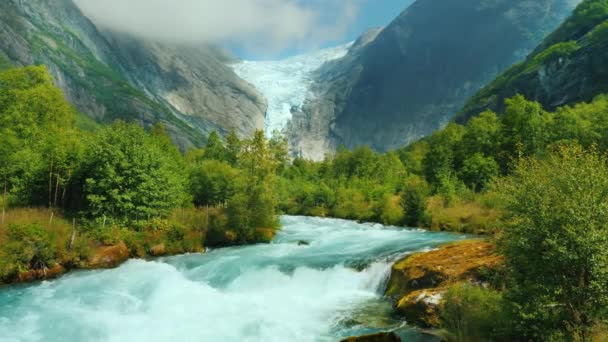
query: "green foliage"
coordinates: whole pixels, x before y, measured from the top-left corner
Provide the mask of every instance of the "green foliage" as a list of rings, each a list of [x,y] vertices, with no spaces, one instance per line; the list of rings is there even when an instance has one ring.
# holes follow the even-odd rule
[[[49,231],[37,223],[30,223],[28,224],[9,224],[5,231],[3,240],[0,244],[0,281],[4,280],[9,281],[16,277],[19,272],[31,270],[40,270],[54,265],[56,261],[66,249],[66,245],[53,245],[55,238]]]
[[[561,58],[567,58],[575,52],[581,48],[576,41],[569,41],[557,43],[546,49],[540,53],[534,56],[528,65],[526,73],[536,69],[540,66],[554,61],[557,61]]]
[[[607,75],[604,64],[607,41],[608,0],[583,0],[566,21],[543,41],[527,59],[511,67],[471,98],[467,102],[457,116],[457,121],[461,123],[485,110],[490,109],[502,112],[504,100],[518,94],[535,99],[547,107],[553,109],[557,103],[587,101],[607,91],[606,85]],[[547,83],[547,72],[557,76]],[[578,88],[575,92],[572,87]]]
[[[199,164],[193,167],[190,174],[190,190],[194,200],[194,204],[198,206],[216,206],[226,204],[230,198],[234,195],[235,189],[235,180],[239,175],[239,171],[225,162],[218,160],[206,160]]]
[[[184,169],[175,163],[175,156],[169,153],[138,126],[118,122],[100,132],[89,147],[87,153],[84,184],[87,203],[86,214],[93,218],[107,217],[121,223],[126,223],[168,215],[172,209],[184,204],[185,185],[186,175]]]
[[[463,166],[460,172],[461,174],[461,178],[465,183],[466,185],[475,190],[481,190],[495,177],[499,176],[499,167],[495,160],[491,157],[486,157],[480,153],[476,153],[464,161]]]
[[[410,176],[406,181],[401,195],[405,213],[404,222],[407,225],[411,227],[415,227],[423,225],[425,218],[426,200],[430,193],[430,187],[424,179],[416,176]]]
[[[209,136],[207,142],[204,152],[204,159],[211,159],[221,161],[227,161],[228,157],[228,152],[223,143],[219,135],[215,130]]]
[[[541,340],[548,332],[559,331],[570,339],[589,340],[590,329],[603,319],[608,302],[608,296],[605,290],[608,286],[608,209],[608,169],[605,157],[593,149],[586,152],[579,146],[561,146],[541,159],[524,158],[518,163],[512,176],[498,183],[497,189],[503,194],[506,207],[511,215],[502,240],[502,249],[509,267],[510,282],[506,297],[511,303],[513,312],[517,317],[517,328],[520,335]]]
[[[459,284],[450,288],[446,294],[442,305],[441,316],[442,325],[448,332],[448,341],[464,342],[510,340],[504,337],[506,332],[505,325],[507,319],[501,294],[494,290],[475,285]]]

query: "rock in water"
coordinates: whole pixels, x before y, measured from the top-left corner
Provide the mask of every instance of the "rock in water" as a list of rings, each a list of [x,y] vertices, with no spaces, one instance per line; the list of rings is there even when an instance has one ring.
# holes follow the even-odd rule
[[[350,337],[343,340],[340,342],[401,342],[401,338],[393,332],[386,333],[382,333],[360,336],[354,337]]]
[[[488,242],[477,240],[470,240],[447,245],[430,252],[414,254],[405,258],[394,265],[385,295],[395,300],[397,313],[403,315],[408,323],[414,324],[424,327],[437,327],[439,323],[438,312],[442,297],[450,285],[459,282],[468,282],[477,283],[485,281],[483,274],[502,266],[504,262],[503,258],[495,252],[495,246]]]

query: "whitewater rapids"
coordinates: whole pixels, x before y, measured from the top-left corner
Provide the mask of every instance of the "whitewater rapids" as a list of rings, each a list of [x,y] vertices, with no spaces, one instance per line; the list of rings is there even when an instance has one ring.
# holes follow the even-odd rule
[[[405,254],[432,248],[442,243],[458,239],[459,235],[402,229],[342,220],[286,216],[282,218],[283,229],[270,245],[256,245],[213,250],[205,254],[195,254],[158,259],[153,261],[133,260],[114,270],[73,272],[57,280],[0,289],[0,341],[294,341],[336,341],[346,336],[396,328],[391,322],[378,323],[373,314],[391,306],[381,296],[394,259]]]

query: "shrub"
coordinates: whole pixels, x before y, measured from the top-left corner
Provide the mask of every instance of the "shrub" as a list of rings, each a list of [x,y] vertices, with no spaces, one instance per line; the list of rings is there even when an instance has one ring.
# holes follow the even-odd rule
[[[542,339],[548,332],[559,331],[569,339],[588,340],[592,329],[605,318],[608,301],[608,250],[606,246],[608,239],[608,162],[605,156],[593,150],[585,152],[579,145],[558,148],[543,159],[524,159],[517,164],[512,176],[498,183],[497,189],[503,194],[507,209],[510,215],[501,240],[502,250],[506,258],[510,280],[506,296],[512,304],[512,312],[517,315],[518,329],[521,335],[533,339]]]
[[[444,302],[442,306],[441,317],[442,326],[448,331],[448,339],[452,341],[461,341],[466,342],[502,340],[506,331],[504,325],[507,320],[504,313],[501,294],[493,290],[476,285],[460,284],[450,288],[446,294]]]

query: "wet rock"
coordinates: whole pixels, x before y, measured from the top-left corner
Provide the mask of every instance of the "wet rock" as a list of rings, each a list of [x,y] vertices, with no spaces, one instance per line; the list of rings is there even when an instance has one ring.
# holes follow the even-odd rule
[[[41,280],[52,279],[57,277],[63,274],[67,271],[62,265],[56,264],[55,266],[48,268],[44,268],[36,270],[31,270],[20,272],[17,277],[16,282],[28,282],[37,280]]]
[[[401,342],[401,338],[396,334],[392,332],[386,333],[380,333],[368,335],[351,337],[345,339],[340,342]]]
[[[129,258],[130,254],[128,249],[124,242],[120,242],[119,244],[111,246],[106,246],[100,247],[95,250],[91,259],[83,268],[93,269],[102,268],[113,268],[118,266],[124,262]]]
[[[470,240],[447,245],[430,252],[414,254],[403,259],[393,266],[388,286],[385,295],[395,300],[395,311],[404,316],[407,322],[424,327],[437,327],[439,323],[438,315],[443,294],[450,285],[460,282],[480,283],[485,281],[484,275],[502,266],[504,262],[502,256],[496,254],[495,246],[491,243],[479,240]]]

